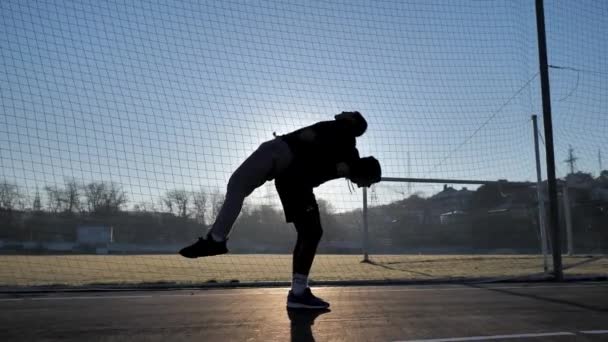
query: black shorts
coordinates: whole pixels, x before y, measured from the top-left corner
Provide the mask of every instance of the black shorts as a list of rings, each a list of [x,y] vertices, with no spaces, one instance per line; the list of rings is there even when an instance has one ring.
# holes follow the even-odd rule
[[[302,184],[304,182],[298,182],[297,177],[284,176],[276,179],[275,181],[275,185],[283,207],[285,216],[287,222],[293,222],[302,217],[306,217],[310,215],[319,215],[318,205],[312,187]]]

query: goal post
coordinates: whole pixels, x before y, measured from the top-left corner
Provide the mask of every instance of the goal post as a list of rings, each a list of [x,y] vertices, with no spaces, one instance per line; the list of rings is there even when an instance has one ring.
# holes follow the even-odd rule
[[[432,195],[429,200],[436,196],[453,189],[446,185],[487,185],[494,186],[498,188],[523,189],[530,195],[536,196],[536,219],[533,220],[538,233],[538,251],[542,254],[544,272],[548,272],[547,260],[548,254],[545,228],[543,224],[544,207],[543,203],[542,190],[539,189],[539,183],[533,182],[510,182],[503,180],[494,181],[490,180],[441,179],[407,178],[409,177],[382,177],[381,183],[411,183],[445,185],[444,191]],[[366,188],[363,191],[363,239],[362,246],[364,262],[369,262],[372,253],[369,249],[370,243],[370,231],[373,235],[373,227],[369,227],[369,219],[368,192]],[[466,211],[475,210],[470,206],[465,205],[460,207],[453,207],[454,210],[449,211],[440,215],[440,224],[444,224],[448,225],[449,215],[466,215]],[[487,213],[497,213],[502,210],[508,211],[509,207],[499,209],[488,209]],[[453,190],[454,196],[458,196],[458,190]],[[407,227],[402,227],[402,229],[407,229]],[[470,252],[474,254],[475,250]]]
[[[539,135],[536,115],[531,115],[533,137],[534,141],[536,176],[536,182],[513,182],[505,180],[454,179],[430,178],[394,177],[382,177],[381,182],[432,184],[438,184],[477,185],[489,185],[527,188],[535,191],[536,203],[537,219],[535,223],[537,227],[539,248],[543,258],[543,269],[545,273],[549,272],[548,259],[548,236],[546,230],[546,224],[545,197],[543,189],[542,173],[540,160],[539,139]],[[363,217],[363,235],[362,239],[363,262],[369,262],[369,235],[368,202],[368,193],[366,188],[363,188],[363,195],[362,211]],[[572,248],[572,233],[568,196],[567,186],[563,187],[564,201],[564,207],[566,207],[566,222],[568,243],[567,241],[569,255],[571,254]],[[553,274],[559,274],[563,271],[553,269]],[[558,248],[558,254],[562,250]],[[557,265],[561,268],[561,263]],[[466,208],[470,210],[474,208]]]

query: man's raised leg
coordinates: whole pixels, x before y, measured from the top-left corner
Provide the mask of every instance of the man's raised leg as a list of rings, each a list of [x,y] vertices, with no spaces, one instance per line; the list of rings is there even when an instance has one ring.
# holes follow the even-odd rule
[[[274,158],[272,142],[266,142],[260,146],[257,150],[244,161],[231,176],[227,186],[226,196],[215,222],[205,238],[201,237],[195,243],[180,250],[180,254],[185,257],[193,258],[223,254],[227,253],[226,240],[241,210],[245,198],[253,192],[258,187],[265,183],[273,171],[273,158]]]

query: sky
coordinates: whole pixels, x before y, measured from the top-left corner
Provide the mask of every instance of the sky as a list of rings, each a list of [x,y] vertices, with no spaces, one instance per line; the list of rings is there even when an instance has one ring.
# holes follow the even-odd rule
[[[539,114],[542,127],[534,5],[532,1],[275,1],[29,1],[5,0],[0,3],[0,179],[17,184],[30,193],[47,185],[59,185],[72,178],[83,184],[92,181],[112,181],[122,185],[132,203],[157,201],[171,189],[222,191],[231,173],[260,143],[316,121],[329,120],[342,110],[358,110],[368,118],[369,131],[357,141],[361,155],[374,155],[382,162],[383,176],[394,177],[535,181],[535,170],[531,114]],[[577,157],[577,170],[599,174],[598,153],[603,153],[604,169],[608,168],[607,56],[608,3],[595,1],[562,1],[545,1],[556,158],[558,176],[563,177],[568,170],[564,160],[571,144]],[[335,209],[353,209],[361,206],[361,190],[351,193],[343,179],[319,187],[317,195],[330,201]],[[429,195],[443,186],[381,182],[373,191],[375,201],[383,204],[419,190]],[[254,192],[253,201],[277,204],[271,183]]]

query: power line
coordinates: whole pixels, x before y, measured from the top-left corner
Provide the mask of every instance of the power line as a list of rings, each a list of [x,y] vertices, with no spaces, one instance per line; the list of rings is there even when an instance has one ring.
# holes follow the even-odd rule
[[[449,152],[446,155],[440,162],[433,166],[433,170],[437,169],[440,166],[448,159],[450,158],[452,154],[468,143],[472,138],[492,120],[513,100],[538,76],[539,72],[537,72],[526,82],[508,99],[487,119],[469,136],[460,144]]]
[[[601,75],[608,75],[608,72],[599,71],[595,70],[579,68],[570,67],[566,66],[550,65],[547,66],[552,69],[563,70],[567,70],[585,73]]]

